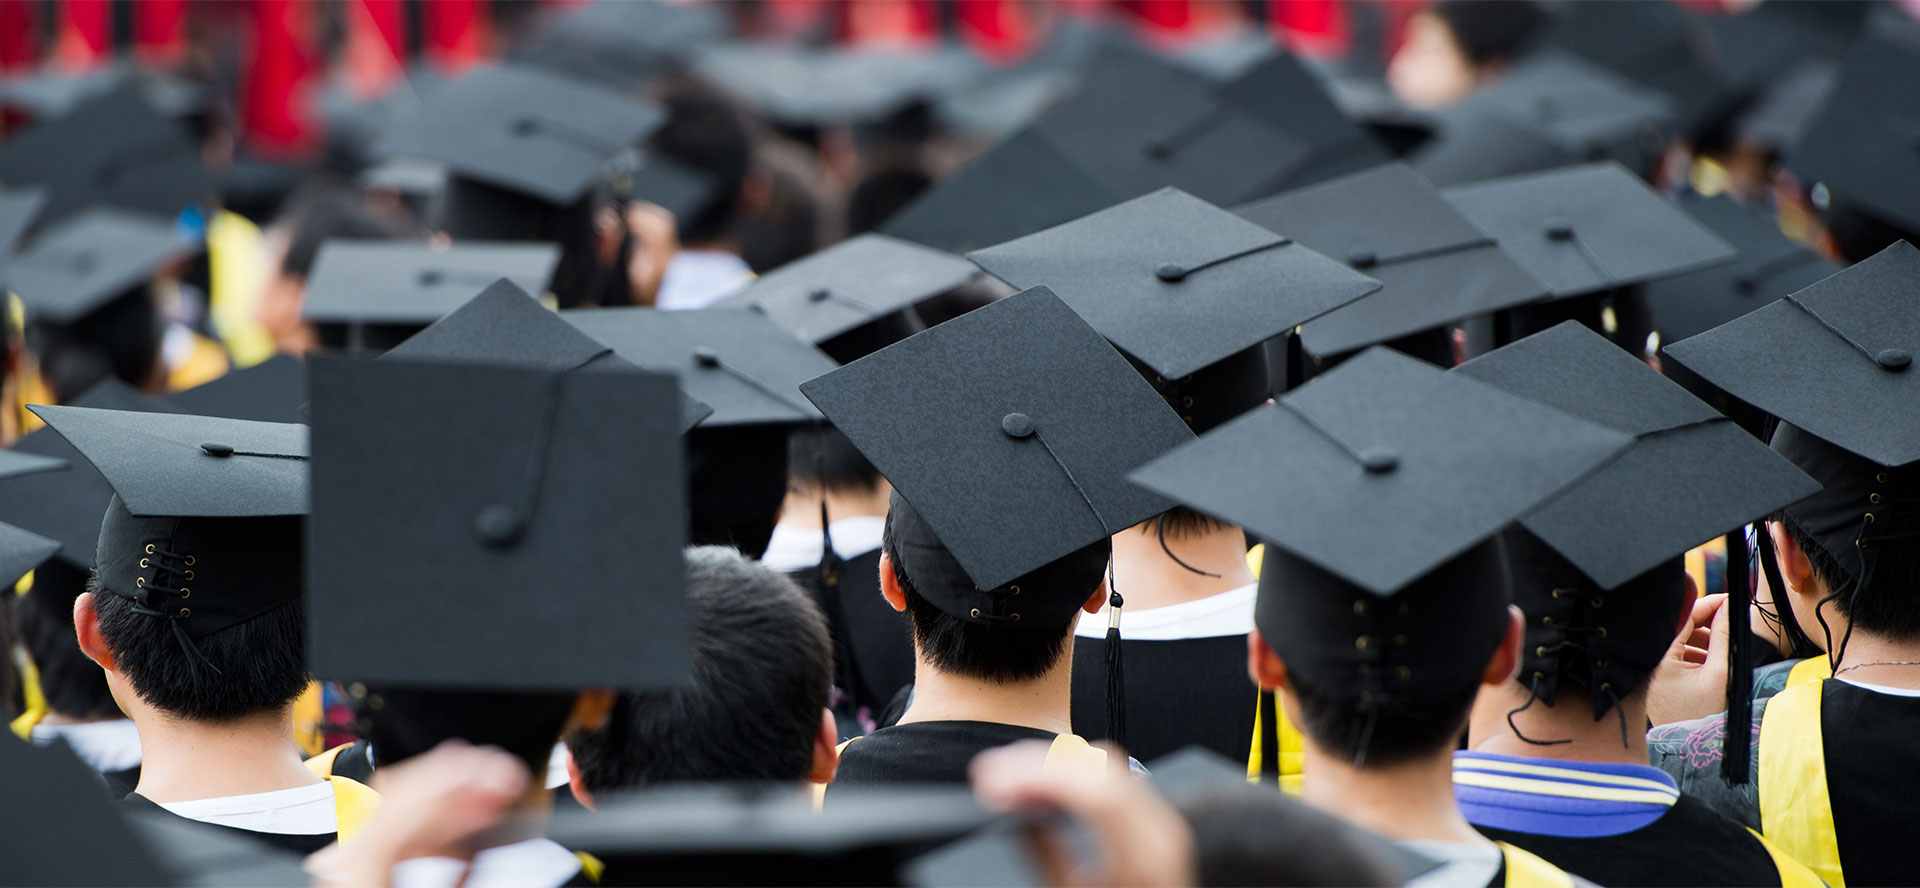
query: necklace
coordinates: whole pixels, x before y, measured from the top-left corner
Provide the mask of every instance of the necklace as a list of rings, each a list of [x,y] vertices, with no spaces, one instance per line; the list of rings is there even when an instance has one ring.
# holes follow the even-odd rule
[[[1874,661],[1850,665],[1837,670],[1832,674],[1836,676],[1860,669],[1877,666],[1904,667],[1920,666],[1920,660],[1893,660],[1891,661]]]

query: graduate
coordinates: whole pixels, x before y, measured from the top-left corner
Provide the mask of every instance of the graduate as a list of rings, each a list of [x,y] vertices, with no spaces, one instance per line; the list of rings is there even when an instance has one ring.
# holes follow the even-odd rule
[[[1495,844],[1474,831],[1455,805],[1448,764],[1478,691],[1511,679],[1523,636],[1521,615],[1511,605],[1498,533],[1515,519],[1617,455],[1630,441],[1625,436],[1378,347],[1361,354],[1278,401],[1148,464],[1132,475],[1137,482],[1211,515],[1241,524],[1268,541],[1247,655],[1248,672],[1262,688],[1277,690],[1287,719],[1304,734],[1303,799],[1446,864],[1414,885],[1520,885],[1566,883],[1563,871],[1516,846]]]
[[[1415,109],[1453,105],[1497,78],[1543,35],[1551,21],[1548,13],[1531,0],[1443,0],[1413,14],[1406,24],[1406,37],[1388,64],[1387,82],[1401,102]]]
[[[287,735],[292,704],[309,683],[304,661],[306,614],[301,598],[307,487],[305,426],[65,406],[32,408],[107,480],[114,492],[100,526],[93,580],[72,606],[79,649],[101,669],[114,699],[138,729],[142,759],[138,782],[121,807],[208,824],[264,844],[305,855],[332,843],[368,812],[377,799],[369,788],[347,778],[320,779],[301,766],[299,750]]]
[[[1678,788],[1672,776],[1648,764],[1645,731],[1648,684],[1692,598],[1681,557],[1693,546],[1818,491],[1818,483],[1680,387],[1589,330],[1569,322],[1462,364],[1454,372],[1636,437],[1632,450],[1528,516],[1508,535],[1516,603],[1527,616],[1518,676],[1479,693],[1468,725],[1468,750],[1454,755],[1454,786],[1464,815],[1483,834],[1527,849],[1575,874],[1602,885],[1816,885],[1818,878],[1777,848]]]
[[[1720,695],[1719,680],[1739,658],[1728,651],[1729,621],[1696,610],[1690,630],[1705,642],[1706,665],[1694,666],[1672,652],[1654,681],[1655,721],[1650,740],[1653,761],[1681,784],[1803,862],[1828,884],[1883,885],[1911,881],[1905,814],[1916,789],[1909,778],[1920,771],[1911,739],[1920,715],[1920,613],[1910,597],[1920,579],[1919,450],[1920,412],[1914,411],[1920,378],[1910,371],[1920,325],[1910,287],[1920,272],[1920,249],[1900,241],[1868,260],[1736,320],[1665,349],[1667,357],[1777,420],[1770,446],[1823,485],[1825,490],[1781,510],[1768,521],[1760,542],[1761,568],[1781,618],[1795,620],[1824,656],[1769,666],[1753,676],[1750,713],[1743,694]],[[1694,753],[1707,738],[1746,732],[1751,718],[1751,757],[1729,741],[1727,759]],[[1736,716],[1712,714],[1731,699]]]
[[[1105,757],[1072,731],[1070,695],[1074,626],[1081,614],[1124,603],[1107,578],[1111,535],[1163,511],[1168,503],[1125,482],[1123,470],[1192,437],[1187,428],[1120,355],[1048,290],[1038,287],[964,315],[803,385],[802,390],[894,485],[879,564],[881,593],[891,607],[907,615],[916,656],[914,693],[898,723],[846,743],[829,798],[871,783],[962,783],[968,763],[981,751],[1025,739],[1048,740],[1061,767],[1097,766]]]

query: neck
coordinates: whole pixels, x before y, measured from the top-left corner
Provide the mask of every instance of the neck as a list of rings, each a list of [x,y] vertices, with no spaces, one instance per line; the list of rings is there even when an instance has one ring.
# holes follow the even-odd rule
[[[1645,765],[1649,762],[1645,731],[1634,727],[1646,724],[1646,693],[1633,694],[1597,721],[1591,717],[1592,707],[1585,695],[1562,693],[1554,707],[1537,700],[1513,717],[1513,725],[1519,727],[1519,735],[1508,725],[1508,712],[1526,705],[1530,693],[1511,682],[1498,688],[1483,688],[1473,708],[1469,726],[1469,747],[1475,751],[1500,755],[1586,762]],[[1527,742],[1521,735],[1536,741],[1567,741],[1545,746]],[[1623,745],[1620,726],[1623,718],[1628,728]]]
[[[823,489],[828,521],[834,521],[857,517],[883,517],[888,513],[891,488],[883,480],[872,489]],[[823,488],[811,485],[803,488],[790,489],[783,500],[778,523],[798,528],[819,529],[820,525]]]
[[[1072,734],[1070,701],[1073,636],[1069,627],[1061,656],[1050,670],[1038,678],[1017,682],[996,682],[943,672],[929,662],[916,647],[915,685],[911,703],[898,722],[902,724],[941,721],[976,721],[1028,727],[1059,734]]]
[[[1905,689],[1920,689],[1920,639],[1895,639],[1876,633],[1855,629],[1845,648],[1844,657],[1838,668],[1846,671],[1838,677],[1866,683]],[[1842,633],[1836,628],[1834,644],[1838,645]]]
[[[299,750],[289,737],[290,708],[283,708],[228,722],[212,723],[184,720],[150,710],[136,713],[134,719],[141,743],[143,761],[137,793],[154,802],[174,802],[268,792],[314,784],[320,780],[303,766]]]
[[[1123,531],[1112,538],[1114,586],[1123,592],[1128,611],[1144,610],[1198,600],[1255,583],[1255,578],[1246,564],[1245,536],[1237,527],[1220,527],[1196,534],[1168,535],[1164,551],[1151,521]],[[1193,568],[1216,576],[1207,576],[1188,569],[1168,555],[1168,550]]]
[[[1489,841],[1475,832],[1460,813],[1454,797],[1450,751],[1385,767],[1357,767],[1335,756],[1326,755],[1309,740],[1303,753],[1303,800],[1395,841],[1423,840],[1483,844]]]

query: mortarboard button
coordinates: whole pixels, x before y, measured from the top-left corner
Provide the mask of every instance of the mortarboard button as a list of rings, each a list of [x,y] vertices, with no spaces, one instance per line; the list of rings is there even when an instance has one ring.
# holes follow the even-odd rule
[[[1372,447],[1363,450],[1357,455],[1366,473],[1375,475],[1386,474],[1396,471],[1399,465],[1399,456],[1394,450],[1384,447]]]
[[[693,349],[692,355],[696,365],[705,368],[720,368],[721,360],[718,354],[708,346],[698,346]]]
[[[1024,413],[1014,412],[1006,415],[1002,421],[1002,429],[1010,437],[1016,439],[1024,439],[1032,436],[1035,432],[1035,427],[1030,417]]]
[[[1750,295],[1756,291],[1758,286],[1758,282],[1750,276],[1743,275],[1736,278],[1734,282],[1734,286],[1737,292],[1743,295]]]
[[[808,295],[809,302],[818,303],[828,301],[832,296],[831,292],[823,288],[819,288],[811,291]],[[754,307],[760,309],[764,314],[764,308],[755,303]]]
[[[1898,372],[1906,370],[1912,362],[1912,355],[1905,350],[1891,348],[1882,350],[1875,355],[1875,361],[1882,369],[1893,372]]]
[[[1550,221],[1544,229],[1544,236],[1549,240],[1559,242],[1571,241],[1575,235],[1574,229],[1570,224],[1563,221]]]
[[[1367,269],[1376,266],[1379,261],[1377,254],[1370,252],[1357,252],[1348,257],[1347,264],[1356,269]]]
[[[477,539],[490,548],[506,548],[517,542],[523,530],[523,523],[518,512],[510,506],[499,504],[489,504],[477,512],[474,522],[474,531]]]
[[[205,454],[213,457],[224,458],[232,456],[234,452],[234,448],[230,445],[219,443],[204,443],[199,446]]]
[[[1163,282],[1174,283],[1183,281],[1188,273],[1188,269],[1176,264],[1168,263],[1158,266],[1155,270],[1155,277]]]

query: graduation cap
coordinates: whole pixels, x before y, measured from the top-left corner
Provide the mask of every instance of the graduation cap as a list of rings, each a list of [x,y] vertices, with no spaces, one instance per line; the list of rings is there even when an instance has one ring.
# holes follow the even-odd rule
[[[968,259],[1015,287],[1047,286],[1109,340],[1165,379],[1178,379],[1378,290],[1379,283],[1294,241],[1176,189],[1163,189],[1045,231],[968,254]]]
[[[1092,177],[1051,140],[1036,130],[1028,129],[1012,135],[948,175],[880,227],[885,234],[960,254],[1027,235],[1097,211],[1127,197]]]
[[[138,88],[156,111],[173,118],[183,118],[207,110],[206,89],[183,78],[160,71],[148,70],[133,64],[115,63],[78,71],[55,66],[0,77],[0,106],[14,109],[36,117],[64,114],[87,99],[116,88],[132,85]]]
[[[382,146],[383,155],[441,162],[460,177],[560,207],[575,203],[612,160],[631,150],[664,122],[664,113],[655,106],[600,87],[525,67],[491,66],[478,68],[430,93],[415,116],[397,123]]]
[[[20,578],[53,556],[60,548],[60,542],[0,522],[0,590],[12,589]]]
[[[704,423],[710,426],[787,425],[819,421],[820,415],[799,392],[800,382],[834,369],[831,359],[776,325],[768,316],[741,308],[719,308],[683,311],[663,311],[646,308],[611,308],[564,311],[559,317],[630,362],[646,369],[675,374],[689,396],[712,406],[713,413]]]
[[[64,459],[11,450],[0,450],[0,480],[38,473],[64,469],[68,466]]]
[[[1138,469],[1131,477],[1144,487],[1235,525],[1268,542],[1255,623],[1291,669],[1326,687],[1346,687],[1372,705],[1385,705],[1471,680],[1504,633],[1508,597],[1495,534],[1626,449],[1627,436],[1380,347],[1366,351],[1281,398]]]
[[[305,426],[164,413],[148,413],[67,406],[29,406],[104,477],[115,493],[100,523],[94,568],[102,591],[132,601],[136,615],[168,621],[192,663],[205,660],[192,642],[245,622],[299,599],[301,523],[307,509],[307,430]]]
[[[47,187],[50,195],[43,216],[50,223],[91,207],[112,206],[167,217],[208,200],[213,192],[211,177],[203,165],[199,149],[177,123],[156,110],[137,84],[127,83],[82,101],[64,114],[31,127],[0,144],[0,181],[11,187],[31,185]]]
[[[728,17],[722,9],[708,4],[607,2],[587,3],[555,17],[512,53],[516,62],[620,89],[638,88],[653,78],[677,68],[684,56],[699,46],[723,39],[731,29]]]
[[[10,191],[0,191],[0,262],[10,259],[13,248],[34,221],[47,201],[44,189],[27,188]]]
[[[1920,69],[1920,45],[1891,35],[1871,31],[1847,51],[1838,78],[1821,110],[1805,128],[1803,137],[1788,151],[1788,165],[1804,182],[1825,184],[1831,193],[1905,231],[1920,231],[1920,165],[1913,161],[1920,148],[1920,111],[1909,89],[1913,72]]]
[[[1418,154],[1415,163],[1422,173],[1438,184],[1451,185],[1550,169],[1572,163],[1612,159],[1636,169],[1647,168],[1660,150],[1660,136],[1672,114],[1666,98],[1563,53],[1536,53],[1505,71],[1499,79],[1452,108],[1436,113],[1441,135]]]
[[[62,545],[56,556],[67,565],[83,571],[93,567],[101,529],[101,519],[114,495],[114,489],[97,469],[56,430],[41,428],[18,439],[9,450],[0,451],[0,465],[25,458],[30,466],[65,466],[61,471],[36,470],[33,474],[0,472],[9,476],[0,480],[0,520],[55,540]],[[174,409],[169,402],[143,394],[111,378],[93,387],[68,403],[75,406],[114,410],[157,412]]]
[[[505,278],[529,293],[544,292],[558,263],[560,248],[550,244],[465,242],[449,245],[380,241],[333,241],[322,244],[307,280],[301,316],[308,321],[359,324],[429,325],[468,302],[475,292]]]
[[[512,282],[499,279],[464,304],[386,353],[388,357],[407,360],[490,364],[562,372],[577,369],[595,372],[603,370],[630,371],[633,365],[552,312]],[[693,427],[713,411],[704,403],[683,394],[682,431]]]
[[[1737,135],[1741,141],[1766,148],[1783,151],[1803,139],[1810,123],[1823,107],[1838,81],[1839,69],[1836,64],[1824,61],[1810,61],[1793,68],[1790,72],[1773,81],[1739,112],[1734,124]]]
[[[230,372],[212,381],[170,396],[171,402],[183,412],[197,415],[282,423],[305,422],[305,365],[300,359],[287,355],[279,355],[259,364]]]
[[[1603,337],[1569,321],[1466,362],[1452,371],[1633,437],[1629,450],[1521,520],[1526,534],[1516,536],[1516,600],[1528,615],[1530,635],[1521,680],[1550,705],[1569,667],[1590,690],[1596,719],[1616,703],[1602,692],[1602,684],[1624,692],[1665,653],[1686,592],[1677,570],[1658,572],[1698,544],[1765,517],[1820,490],[1820,484],[1709,406]]]
[[[1657,330],[1664,341],[1675,342],[1711,329],[1810,285],[1841,269],[1810,249],[1784,235],[1773,219],[1724,196],[1705,198],[1690,195],[1676,202],[1682,211],[1734,247],[1737,255],[1731,263],[1649,282],[1644,290]]]
[[[1327,86],[1298,57],[1284,51],[1269,51],[1218,88],[1222,100],[1283,130],[1309,145],[1308,158],[1279,180],[1281,187],[1296,187],[1376,166],[1391,159],[1376,139],[1337,105]],[[1262,39],[1271,48],[1272,41]]]
[[[1476,226],[1497,240],[1501,248],[1559,299],[1585,295],[1704,268],[1731,259],[1735,252],[1727,243],[1648,188],[1617,163],[1587,165],[1450,188],[1444,192],[1446,199]]]
[[[708,786],[662,789],[601,799],[595,812],[563,812],[554,818],[547,835],[568,848],[586,851],[605,862],[609,881],[635,885],[842,885],[901,884],[903,867],[914,855],[972,833],[995,819],[963,788],[836,788],[826,817],[803,797],[782,789]]]
[[[1026,618],[1030,626],[1063,625],[1093,591],[1031,581],[1061,559],[1168,509],[1169,502],[1126,483],[1123,473],[1192,436],[1183,422],[1102,338],[1049,290],[1037,287],[961,316],[805,384],[801,389],[891,483],[896,493],[892,522],[916,588],[944,611],[978,623]],[[1066,597],[1052,602],[1008,592],[1022,583]]]
[[[680,402],[670,377],[634,369],[581,372],[541,368],[315,357],[310,375],[314,429],[315,502],[309,537],[308,659],[315,674],[385,685],[444,689],[567,690],[598,687],[651,688],[679,684],[688,667],[681,547],[684,529],[680,467]]]
[[[1547,289],[1509,258],[1496,241],[1479,230],[1409,166],[1390,164],[1234,208],[1235,213],[1265,228],[1281,233],[1382,283],[1381,291],[1331,312],[1305,325],[1301,343],[1316,356],[1336,355],[1544,297]]]
[[[1690,13],[1675,2],[1641,2],[1633,3],[1570,3],[1559,8],[1544,41],[1666,96],[1682,120],[1693,126],[1724,108],[1730,86],[1716,63],[1701,16]]]
[[[110,800],[98,776],[62,741],[43,747],[23,742],[9,733],[0,737],[0,781],[7,785],[12,802],[5,829],[0,831],[0,855],[7,860],[7,881],[22,885],[141,885],[170,884],[169,875]]]
[[[29,248],[12,259],[7,268],[8,287],[21,297],[31,318],[64,324],[78,321],[111,301],[141,287],[169,265],[196,252],[200,245],[170,221],[118,210],[98,208],[66,219],[37,236]]]
[[[830,50],[737,43],[701,47],[691,65],[699,76],[757,108],[778,123],[800,126],[843,125],[877,121],[915,102],[933,99],[964,86],[987,69],[979,56],[958,48],[909,49],[873,48]]]
[[[971,281],[979,271],[963,258],[880,234],[866,234],[847,240],[763,275],[719,305],[757,310],[796,337],[820,347],[830,355],[841,352],[850,360],[916,331],[919,326],[910,313],[914,305]]]

